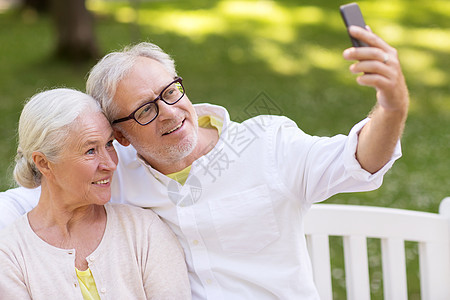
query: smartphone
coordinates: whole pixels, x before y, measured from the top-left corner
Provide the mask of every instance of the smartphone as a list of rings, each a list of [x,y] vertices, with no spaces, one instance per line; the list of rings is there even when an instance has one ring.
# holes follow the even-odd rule
[[[366,29],[366,25],[360,9],[358,4],[356,3],[351,3],[344,5],[340,6],[340,9],[341,15],[347,28],[352,25],[355,25],[363,28]],[[352,44],[355,47],[365,47],[370,46],[366,43],[358,40],[354,38],[349,34]]]

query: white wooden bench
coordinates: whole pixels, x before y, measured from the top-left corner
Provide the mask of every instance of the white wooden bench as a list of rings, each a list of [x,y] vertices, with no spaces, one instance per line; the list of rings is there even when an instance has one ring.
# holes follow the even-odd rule
[[[332,300],[332,281],[330,263],[329,236],[341,236],[343,240],[347,300],[361,300],[370,299],[369,268],[367,250],[367,238],[380,238],[381,244],[384,299],[388,300],[393,299],[397,300],[408,299],[404,241],[418,242],[421,300],[450,300],[450,197],[443,199],[440,205],[439,214],[389,208],[348,205],[324,204],[315,204],[307,214],[305,220],[305,231],[313,268],[314,279],[322,300]]]

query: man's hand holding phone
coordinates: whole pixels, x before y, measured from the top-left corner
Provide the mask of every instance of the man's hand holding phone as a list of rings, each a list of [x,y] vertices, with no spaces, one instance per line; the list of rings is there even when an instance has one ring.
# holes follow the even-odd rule
[[[355,3],[350,6],[344,6],[344,10],[341,6],[341,13],[346,25],[348,24],[348,32],[352,40],[354,47],[346,49],[343,53],[343,57],[347,60],[354,60],[358,61],[350,66],[350,71],[355,74],[364,73],[357,78],[357,84],[374,87],[377,91],[377,98],[379,105],[388,110],[405,110],[405,105],[408,101],[408,94],[405,80],[400,65],[396,48],[392,47],[379,37],[372,32],[362,19],[359,8],[355,11]],[[351,7],[350,11],[347,7]]]
[[[362,73],[357,79],[358,84],[375,88],[377,92],[377,104],[370,114],[370,119],[359,133],[356,157],[361,166],[370,173],[374,173],[381,169],[389,160],[403,131],[408,112],[409,100],[408,92],[396,50],[375,34],[365,25],[352,25],[349,21],[348,32],[352,39],[365,43],[365,46],[357,45],[351,48],[346,49],[343,53],[344,58],[348,60],[357,60],[349,67],[352,73]]]

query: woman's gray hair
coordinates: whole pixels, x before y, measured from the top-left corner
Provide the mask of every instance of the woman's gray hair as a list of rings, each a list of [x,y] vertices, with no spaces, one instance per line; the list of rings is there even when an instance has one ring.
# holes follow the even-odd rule
[[[102,112],[99,103],[90,96],[86,94],[76,90],[64,88],[59,88],[39,93],[30,98],[23,108],[19,121],[18,132],[18,147],[13,174],[15,179],[18,184],[27,188],[34,188],[40,186],[42,175],[36,166],[32,157],[32,153],[36,151],[45,155],[49,161],[56,162],[68,138],[71,126],[77,119],[80,114],[88,112]]]
[[[86,92],[99,102],[107,118],[111,122],[118,116],[118,109],[113,101],[116,91],[118,83],[125,77],[134,65],[139,57],[147,57],[155,60],[161,63],[170,74],[175,78],[177,75],[174,60],[157,45],[148,42],[144,42],[133,46],[125,47],[122,51],[109,53],[99,61],[91,70],[88,77],[86,85]]]

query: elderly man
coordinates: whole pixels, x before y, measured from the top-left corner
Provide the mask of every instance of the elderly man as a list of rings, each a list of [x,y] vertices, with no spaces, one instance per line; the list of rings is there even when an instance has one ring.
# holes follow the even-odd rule
[[[383,176],[400,155],[399,142],[407,115],[409,99],[396,51],[376,35],[368,31],[351,27],[350,32],[354,37],[368,43],[370,47],[346,49],[343,58],[358,61],[350,67],[353,73],[363,73],[357,80],[359,84],[374,87],[377,91],[377,103],[369,118],[354,126],[348,136],[316,137],[305,134],[289,118],[274,116],[258,116],[239,124],[231,121],[225,108],[207,104],[193,105],[188,98],[181,79],[177,76],[172,59],[155,45],[145,43],[105,56],[91,71],[87,84],[87,92],[100,102],[114,129],[119,162],[112,184],[112,201],[126,203],[153,209],[173,230],[184,248],[194,299],[319,299],[314,284],[303,231],[303,218],[312,204],[324,200],[337,193],[373,190],[381,185]],[[39,191],[31,191],[21,188],[3,193],[0,217],[7,222],[31,208]]]

